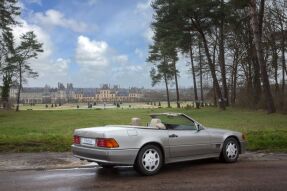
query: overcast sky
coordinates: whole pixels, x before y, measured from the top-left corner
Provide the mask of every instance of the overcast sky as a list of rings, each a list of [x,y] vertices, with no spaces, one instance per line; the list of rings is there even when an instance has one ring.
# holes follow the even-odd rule
[[[44,52],[39,55],[38,59],[32,62],[33,69],[39,73],[39,77],[36,79],[29,80],[25,86],[35,86],[39,87],[47,84],[51,86],[56,86],[58,82],[68,83],[69,82],[73,83],[75,87],[97,87],[103,83],[116,84],[122,87],[129,87],[133,86],[151,88],[149,73],[152,64],[145,62],[148,51],[148,47],[152,42],[153,33],[150,27],[152,19],[153,12],[150,6],[150,0],[21,0],[22,14],[20,20],[22,25],[15,28],[14,32],[16,36],[31,30],[35,31],[39,41],[44,43]],[[189,87],[192,82],[185,62],[181,62],[178,66],[181,72],[179,81],[180,87]],[[157,87],[163,87],[162,84]]]

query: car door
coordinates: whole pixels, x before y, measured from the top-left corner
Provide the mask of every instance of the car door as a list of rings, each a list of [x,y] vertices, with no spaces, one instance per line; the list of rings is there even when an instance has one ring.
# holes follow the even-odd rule
[[[170,129],[168,133],[169,133],[170,154],[172,158],[182,157],[186,157],[202,155],[208,154],[211,152],[211,148],[210,139],[208,132],[204,129],[200,130],[201,131],[190,129],[185,130],[183,129],[178,130],[174,129]]]

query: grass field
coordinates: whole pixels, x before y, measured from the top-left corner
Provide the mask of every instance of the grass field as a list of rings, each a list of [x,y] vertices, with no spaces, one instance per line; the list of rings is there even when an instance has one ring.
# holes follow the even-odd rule
[[[72,134],[74,129],[79,128],[97,126],[111,124],[129,124],[132,117],[138,117],[142,118],[142,123],[146,124],[149,120],[148,114],[155,112],[162,112],[166,111],[181,112],[185,113],[193,117],[204,125],[210,127],[214,127],[235,130],[247,133],[248,143],[248,150],[280,151],[287,152],[287,115],[275,114],[268,115],[263,112],[257,112],[230,108],[226,111],[220,111],[215,108],[205,108],[200,110],[190,109],[117,109],[95,110],[62,110],[40,111],[28,111],[14,112],[0,111],[0,152],[29,152],[52,151],[69,151],[72,140]]]

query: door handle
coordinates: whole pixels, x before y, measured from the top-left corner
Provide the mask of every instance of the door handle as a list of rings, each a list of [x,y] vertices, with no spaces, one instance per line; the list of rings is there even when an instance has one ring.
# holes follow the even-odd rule
[[[169,134],[169,138],[175,138],[179,136],[175,134],[174,134],[170,135]]]

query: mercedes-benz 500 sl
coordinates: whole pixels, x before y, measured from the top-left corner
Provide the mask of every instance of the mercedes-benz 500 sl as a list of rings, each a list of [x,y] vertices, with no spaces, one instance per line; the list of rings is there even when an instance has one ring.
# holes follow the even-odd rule
[[[244,153],[246,141],[243,133],[227,130],[211,128],[207,128],[192,118],[182,113],[160,113],[158,114],[151,114],[151,121],[145,126],[141,126],[140,118],[133,118],[130,125],[109,125],[101,127],[96,127],[77,129],[74,132],[74,142],[72,146],[72,151],[74,156],[83,160],[92,161],[96,162],[101,166],[105,168],[121,165],[132,165],[140,173],[144,175],[153,175],[159,172],[159,171],[164,164],[192,160],[207,158],[219,158],[228,163],[236,162],[240,154]]]

